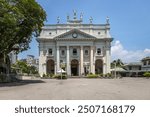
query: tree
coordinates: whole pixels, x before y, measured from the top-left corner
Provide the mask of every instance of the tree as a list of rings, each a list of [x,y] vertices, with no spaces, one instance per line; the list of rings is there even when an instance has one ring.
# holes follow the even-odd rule
[[[116,59],[118,60],[114,60],[111,64],[111,67],[114,68],[116,63],[116,67],[122,67],[124,64],[121,59]]]
[[[15,51],[20,52],[26,50],[29,48],[29,44],[33,36],[38,36],[40,32],[45,20],[46,20],[46,14],[45,12],[39,4],[34,0],[0,0],[0,58],[4,57],[10,52],[17,46],[19,49]]]
[[[150,78],[150,72],[146,72],[142,75],[145,77]]]
[[[20,69],[22,73],[33,74],[38,74],[38,72],[35,66],[31,66],[26,63],[27,62],[21,61],[17,61],[16,64],[13,64],[12,67],[17,68],[19,68]]]

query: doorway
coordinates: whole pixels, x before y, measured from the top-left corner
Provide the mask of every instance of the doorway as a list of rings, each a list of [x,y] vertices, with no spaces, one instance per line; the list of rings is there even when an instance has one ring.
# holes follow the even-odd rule
[[[79,67],[79,63],[78,60],[75,59],[71,61],[71,75],[74,76],[78,76],[79,75],[79,71],[78,73],[79,69],[78,71]]]

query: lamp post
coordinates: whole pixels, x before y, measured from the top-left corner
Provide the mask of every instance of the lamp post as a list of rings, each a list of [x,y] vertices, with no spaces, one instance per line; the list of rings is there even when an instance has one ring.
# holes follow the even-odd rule
[[[61,81],[62,79],[62,66],[63,62],[60,63],[61,73]]]
[[[115,80],[116,78],[116,61],[114,61],[115,67]]]
[[[65,65],[65,63],[64,62],[60,62],[61,74],[61,81],[62,79],[62,69]]]

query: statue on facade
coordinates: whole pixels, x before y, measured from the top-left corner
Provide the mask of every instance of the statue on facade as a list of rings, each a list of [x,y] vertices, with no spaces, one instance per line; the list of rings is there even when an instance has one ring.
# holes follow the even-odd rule
[[[67,16],[67,20],[68,22],[70,18],[68,14]]]
[[[74,19],[77,19],[77,12],[78,11],[74,10],[73,9]]]
[[[80,20],[84,19],[83,18],[83,13],[81,12],[80,16]]]
[[[60,22],[60,17],[58,15],[57,20],[57,24],[61,23]]]
[[[109,23],[109,17],[107,15],[106,22],[108,25]]]
[[[93,18],[91,16],[90,18],[89,21],[90,19],[90,24],[92,24],[93,20]]]

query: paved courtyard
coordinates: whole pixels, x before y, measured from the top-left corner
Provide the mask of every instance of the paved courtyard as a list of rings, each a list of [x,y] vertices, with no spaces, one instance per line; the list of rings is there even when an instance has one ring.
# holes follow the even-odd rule
[[[48,79],[41,79],[27,80],[16,83],[12,83],[0,84],[0,99],[13,99],[13,100],[17,99],[22,99],[26,100],[31,99],[47,99],[52,100],[56,99],[69,100],[76,99],[87,100],[96,100],[94,99],[102,100],[111,99],[115,100],[132,99],[140,99],[138,100],[145,99],[150,99],[150,79],[134,78],[113,79],[88,79],[80,78],[82,79],[77,78],[75,79],[71,78],[71,79],[64,80]]]

